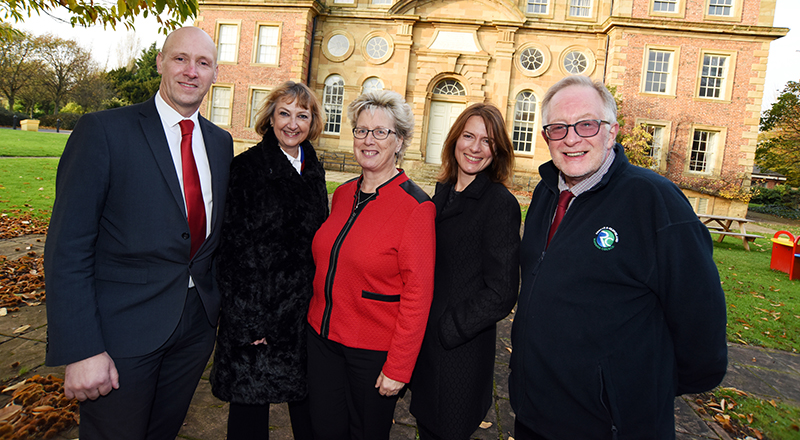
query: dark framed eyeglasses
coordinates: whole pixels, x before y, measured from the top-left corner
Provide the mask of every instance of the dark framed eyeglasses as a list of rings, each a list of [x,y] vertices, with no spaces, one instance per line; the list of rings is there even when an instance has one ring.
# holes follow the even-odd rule
[[[555,141],[563,139],[567,136],[570,126],[574,129],[576,134],[581,137],[586,138],[592,137],[598,134],[602,123],[611,124],[608,121],[592,119],[578,121],[573,124],[561,124],[563,123],[549,124],[542,127],[548,139]]]
[[[353,134],[356,139],[365,139],[368,135],[371,132],[375,140],[383,140],[387,138],[392,133],[396,134],[396,132],[390,129],[384,128],[378,128],[370,130],[363,128],[357,128],[352,129]]]

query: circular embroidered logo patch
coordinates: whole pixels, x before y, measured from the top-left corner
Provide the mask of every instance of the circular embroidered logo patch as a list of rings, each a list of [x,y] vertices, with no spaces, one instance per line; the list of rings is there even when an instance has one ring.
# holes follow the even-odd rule
[[[618,234],[613,228],[609,227],[603,227],[596,232],[596,236],[594,240],[594,243],[597,248],[601,250],[606,251],[613,249],[615,245],[618,241]]]

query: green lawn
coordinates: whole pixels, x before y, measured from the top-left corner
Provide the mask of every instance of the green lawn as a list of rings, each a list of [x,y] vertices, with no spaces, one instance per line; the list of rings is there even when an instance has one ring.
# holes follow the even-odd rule
[[[741,242],[727,237],[723,243],[714,242],[714,259],[717,265],[726,299],[728,315],[727,333],[729,341],[746,344],[762,346],[792,352],[800,351],[800,280],[790,281],[787,274],[769,269],[772,245],[768,239],[759,239],[751,245],[752,252],[745,251]]]
[[[11,157],[60,157],[68,138],[68,134],[60,133],[33,132],[18,130],[12,130],[2,129],[0,132],[0,156]]]
[[[55,197],[55,183],[56,171],[59,158],[26,158],[0,158],[0,212],[16,215],[29,213],[38,217],[49,217]],[[12,130],[0,130],[1,132]]]

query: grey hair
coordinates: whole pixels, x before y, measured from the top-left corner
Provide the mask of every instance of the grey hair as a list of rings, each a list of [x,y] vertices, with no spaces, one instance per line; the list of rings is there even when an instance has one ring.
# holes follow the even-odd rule
[[[552,86],[546,93],[541,106],[543,126],[551,123],[548,119],[549,105],[555,94],[564,89],[571,86],[578,86],[591,88],[595,90],[601,98],[603,105],[603,111],[604,115],[612,124],[617,121],[617,110],[616,101],[604,84],[599,81],[592,81],[589,77],[581,75],[574,75],[565,77]]]
[[[352,127],[355,128],[359,117],[362,112],[366,110],[373,114],[376,109],[383,109],[387,115],[391,117],[394,122],[394,126],[393,130],[403,141],[402,147],[397,154],[398,160],[403,157],[405,151],[410,144],[413,135],[414,123],[414,115],[410,107],[399,93],[389,90],[376,90],[364,93],[348,105],[347,115]]]

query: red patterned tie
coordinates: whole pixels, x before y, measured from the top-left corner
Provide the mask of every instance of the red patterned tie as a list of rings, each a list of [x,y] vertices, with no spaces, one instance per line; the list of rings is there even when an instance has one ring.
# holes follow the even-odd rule
[[[570,191],[566,190],[561,192],[559,196],[557,210],[549,231],[547,243],[548,247],[550,241],[564,216],[570,201],[573,195]]]
[[[194,123],[190,120],[181,120],[180,124],[182,136],[181,141],[182,175],[183,173],[184,192],[187,211],[187,218],[189,225],[191,237],[191,245],[190,258],[194,257],[196,252],[205,240],[206,230],[206,217],[202,192],[199,176],[192,149],[192,134]]]

